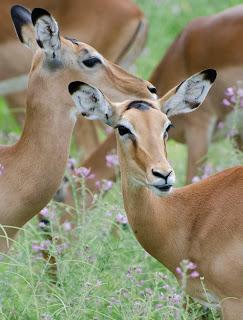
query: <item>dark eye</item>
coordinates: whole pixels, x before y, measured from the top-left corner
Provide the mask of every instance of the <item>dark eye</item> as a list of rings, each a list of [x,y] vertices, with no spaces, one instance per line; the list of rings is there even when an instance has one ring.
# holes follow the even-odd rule
[[[132,133],[129,129],[124,126],[117,126],[118,131],[121,136],[124,136],[126,134],[132,134]]]
[[[83,63],[86,67],[91,68],[95,66],[96,64],[100,63],[100,64],[102,63],[100,59],[96,57],[91,57],[93,58],[90,58],[86,60],[83,61]]]

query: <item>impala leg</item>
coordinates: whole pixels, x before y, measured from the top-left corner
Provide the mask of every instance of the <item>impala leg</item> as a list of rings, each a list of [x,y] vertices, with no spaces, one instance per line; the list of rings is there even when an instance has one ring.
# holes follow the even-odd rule
[[[187,172],[186,183],[189,184],[191,183],[192,179],[195,175],[197,175],[200,165],[202,165],[204,159],[207,154],[210,141],[211,141],[211,135],[209,132],[209,124],[208,126],[206,122],[204,126],[188,126],[186,129],[186,141],[188,149],[188,159]]]

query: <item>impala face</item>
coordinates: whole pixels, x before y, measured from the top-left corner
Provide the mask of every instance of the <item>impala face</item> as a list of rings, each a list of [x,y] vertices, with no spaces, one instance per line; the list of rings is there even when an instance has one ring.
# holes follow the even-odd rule
[[[105,97],[101,91],[84,83],[78,82],[72,82],[69,86],[69,91],[75,103],[81,114],[91,120],[98,119],[111,126],[116,129],[116,133],[118,145],[118,150],[122,174],[125,172],[130,182],[138,186],[144,186],[149,188],[156,194],[160,196],[168,194],[171,190],[175,182],[175,176],[172,168],[167,159],[166,143],[169,130],[172,126],[171,120],[169,118],[173,115],[190,112],[196,110],[204,100],[216,77],[216,70],[208,69],[192,76],[173,89],[160,99],[156,101],[150,100],[141,100],[127,101],[120,103],[112,103],[109,99]]]
[[[126,99],[156,99],[156,89],[148,82],[140,79],[128,73],[118,66],[108,61],[92,47],[86,44],[70,38],[64,38],[60,36],[58,25],[54,18],[46,10],[39,8],[34,9],[31,14],[25,7],[18,6],[13,6],[11,10],[12,19],[18,36],[21,42],[28,47],[34,52],[30,81],[35,81],[39,76],[44,84],[44,90],[46,95],[48,88],[51,88],[53,96],[62,94],[65,90],[70,82],[77,79],[97,87],[111,99],[115,101],[123,101]],[[36,82],[33,87],[38,86],[40,91],[43,86]],[[34,91],[32,97],[36,95],[38,91]],[[71,100],[67,91],[67,96],[71,104]]]

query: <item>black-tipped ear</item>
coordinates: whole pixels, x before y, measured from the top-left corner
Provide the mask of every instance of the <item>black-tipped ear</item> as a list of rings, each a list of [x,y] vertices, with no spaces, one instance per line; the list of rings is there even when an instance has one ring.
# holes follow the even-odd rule
[[[35,27],[35,25],[37,20],[43,16],[49,16],[50,18],[51,14],[48,11],[42,8],[36,8],[34,9],[33,10],[31,16],[32,22]]]
[[[76,91],[80,90],[80,88],[83,84],[84,86],[84,83],[79,81],[73,81],[75,82],[71,82],[68,87],[69,92],[72,96]]]
[[[178,114],[187,113],[191,112],[197,109],[203,102],[208,94],[210,89],[216,78],[217,72],[213,69],[208,69],[195,74],[181,83],[180,85],[173,89],[167,94],[159,100],[161,105],[162,110],[168,117],[173,116]]]
[[[214,82],[217,76],[217,74],[216,70],[212,69],[207,69],[203,71],[202,70],[201,74],[204,75],[204,80],[210,81],[212,83]]]
[[[26,43],[22,30],[25,25],[32,24],[31,16],[31,12],[24,7],[19,5],[13,5],[11,9],[11,15],[14,26],[18,37],[22,43],[26,44]]]

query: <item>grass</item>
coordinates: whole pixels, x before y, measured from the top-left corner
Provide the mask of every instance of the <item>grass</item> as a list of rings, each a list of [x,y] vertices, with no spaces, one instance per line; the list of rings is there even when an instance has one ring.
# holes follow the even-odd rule
[[[40,228],[36,219],[28,223],[20,233],[9,253],[1,256],[0,269],[1,274],[0,287],[0,319],[7,320],[61,320],[92,319],[135,320],[144,319],[149,320],[198,319],[207,312],[195,302],[190,302],[187,309],[182,308],[182,301],[183,293],[177,284],[173,275],[154,259],[147,254],[139,245],[129,227],[115,224],[114,219],[117,214],[124,213],[119,183],[117,183],[105,198],[100,198],[91,213],[88,210],[72,232],[64,229],[65,225],[59,225],[59,219],[66,209],[59,204],[52,202],[49,207],[49,213],[52,217],[50,228],[50,232],[57,241],[50,246],[51,253],[56,257],[58,270],[58,285],[54,285],[48,275],[48,265],[41,257],[40,253],[33,250],[32,245],[43,243],[43,232]],[[137,63],[137,74],[148,79],[151,72],[163,55],[166,49],[180,31],[195,16],[211,14],[235,4],[239,4],[242,1],[210,0],[137,0],[138,4],[143,8],[150,22],[150,32],[147,48]],[[230,140],[226,140],[211,147],[208,161],[215,167],[223,168],[241,162],[241,156],[235,153]],[[179,185],[183,184],[185,173],[185,162],[186,158],[185,147],[170,140],[168,154],[174,165]],[[17,126],[1,99],[0,123],[3,132],[18,132]],[[209,311],[207,319],[219,319]],[[78,220],[80,213],[76,209],[74,217]],[[119,229],[120,238],[115,237]]]

